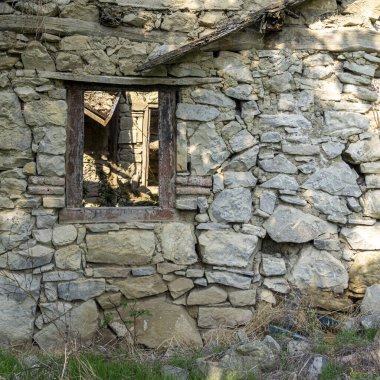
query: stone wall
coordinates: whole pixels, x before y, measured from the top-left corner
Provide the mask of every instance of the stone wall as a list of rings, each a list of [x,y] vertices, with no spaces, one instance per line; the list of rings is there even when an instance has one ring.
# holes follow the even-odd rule
[[[350,308],[353,302],[362,297],[367,287],[379,281],[380,161],[378,94],[374,77],[380,62],[376,52],[338,52],[303,50],[258,50],[207,52],[191,55],[177,63],[156,70],[154,74],[175,77],[219,77],[221,83],[180,88],[177,109],[177,190],[176,206],[182,219],[174,222],[152,222],[59,224],[59,210],[64,207],[67,110],[65,83],[44,78],[34,70],[73,72],[84,74],[134,75],[134,64],[143,61],[159,44],[133,42],[117,37],[92,37],[77,34],[63,37],[44,32],[37,41],[34,35],[3,31],[0,35],[0,110],[0,280],[1,284],[0,341],[2,345],[20,345],[35,342],[44,350],[60,349],[69,335],[85,343],[91,340],[99,329],[107,337],[128,337],[124,322],[130,319],[127,307],[139,307],[153,314],[139,319],[135,327],[137,341],[149,347],[165,346],[174,335],[178,342],[198,348],[202,346],[202,335],[219,326],[234,327],[249,322],[259,302],[275,304],[285,295],[298,290],[311,295],[315,306],[330,310]],[[63,13],[80,6],[79,2],[59,1],[45,4]],[[16,13],[10,2],[2,4],[1,13]],[[83,5],[87,16],[98,11],[90,2]],[[129,1],[118,1],[120,6],[130,7]],[[187,187],[189,192],[177,191]]]

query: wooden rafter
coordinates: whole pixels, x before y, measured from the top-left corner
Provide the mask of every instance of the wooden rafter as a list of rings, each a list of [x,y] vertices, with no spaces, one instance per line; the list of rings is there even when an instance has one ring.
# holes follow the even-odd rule
[[[234,33],[242,30],[253,24],[257,24],[259,27],[268,18],[270,19],[271,15],[283,12],[286,8],[298,5],[308,0],[275,0],[270,5],[249,13],[248,15],[237,21],[233,20],[228,21],[227,24],[219,28],[213,32],[203,37],[180,46],[176,49],[163,54],[149,60],[137,67],[135,71],[139,72],[147,70],[150,70],[159,65],[166,64],[180,58],[186,54],[193,51],[198,50],[209,44],[217,41]]]

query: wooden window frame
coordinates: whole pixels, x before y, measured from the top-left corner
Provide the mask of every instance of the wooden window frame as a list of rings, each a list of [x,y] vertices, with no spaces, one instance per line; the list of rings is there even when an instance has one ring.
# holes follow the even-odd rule
[[[118,86],[80,83],[80,84],[67,84],[68,119],[67,130],[66,165],[66,207],[60,211],[59,217],[60,223],[90,223],[113,222],[152,221],[170,220],[175,218],[176,214],[175,209],[176,145],[175,113],[176,103],[176,89],[168,86]],[[146,92],[157,91],[159,95],[159,178],[159,206],[104,207],[82,207],[83,193],[83,158],[84,136],[84,94],[85,90],[104,91],[137,91]]]

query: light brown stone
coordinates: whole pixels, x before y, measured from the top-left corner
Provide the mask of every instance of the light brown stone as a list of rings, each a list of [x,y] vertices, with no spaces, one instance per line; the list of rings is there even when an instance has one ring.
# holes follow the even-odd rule
[[[218,307],[200,307],[199,310],[198,322],[198,326],[202,328],[211,328],[224,327],[233,328],[247,324],[251,320],[253,316],[252,310],[245,309],[225,307],[226,308]]]
[[[223,289],[217,286],[211,286],[205,289],[196,289],[191,291],[187,299],[187,305],[204,305],[217,304],[226,301],[227,297],[227,292]]]
[[[194,287],[193,281],[187,278],[177,278],[177,279],[169,283],[168,286],[171,296],[175,299],[181,296],[190,290]]]

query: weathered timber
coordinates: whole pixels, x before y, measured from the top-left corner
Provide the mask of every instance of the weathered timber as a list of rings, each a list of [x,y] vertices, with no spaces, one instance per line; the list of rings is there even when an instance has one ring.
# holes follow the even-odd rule
[[[212,177],[210,176],[205,177],[199,176],[177,176],[176,180],[176,184],[186,186],[193,186],[208,187],[212,187]]]
[[[59,213],[59,223],[90,223],[95,221],[96,223],[107,222],[120,222],[143,221],[151,221],[174,220],[179,219],[178,213],[173,209],[166,208],[166,209],[155,207],[129,207],[125,208],[113,207],[103,207],[99,208],[70,208],[62,209]]]
[[[79,207],[82,205],[83,195],[83,157],[84,135],[84,93],[81,89],[69,88],[67,93],[68,97],[68,120],[67,137],[66,160],[66,207]]]
[[[179,195],[191,195],[208,196],[211,194],[211,190],[210,188],[202,187],[193,187],[189,186],[183,187],[177,186],[176,190],[176,194]]]
[[[176,94],[175,89],[159,91],[159,107],[158,111],[159,125],[159,205],[164,209],[173,209],[175,206],[175,189],[176,167],[176,147],[175,128]]]
[[[111,28],[103,26],[96,22],[92,22],[69,18],[33,16],[30,15],[26,16],[0,15],[0,31],[13,31],[18,33],[29,34],[48,33],[61,36],[65,36],[77,34],[91,36],[111,37],[109,36],[124,38],[131,41],[140,42],[153,42],[158,43],[176,41],[182,41],[186,40],[186,34],[179,32],[166,32],[154,30],[147,34],[143,29],[120,26],[116,28]]]
[[[108,76],[86,75],[56,72],[38,71],[38,76],[42,78],[54,79],[66,81],[90,83],[96,83],[108,85],[136,86],[143,85],[147,85],[151,86],[155,85],[174,86],[190,86],[199,84],[220,83],[222,79],[213,77],[203,78],[192,77],[180,78],[154,77],[124,77]]]
[[[194,41],[186,43],[176,49],[160,55],[151,59],[137,67],[135,71],[139,72],[151,69],[162,64],[166,64],[180,58],[190,52],[195,51],[209,44],[217,41],[228,36],[233,33],[244,29],[253,24],[264,24],[266,17],[272,13],[282,11],[287,7],[299,5],[307,0],[278,0],[272,2],[270,6],[263,7],[259,10],[252,11],[249,14],[238,21],[234,20],[229,20],[226,25],[219,28],[215,31]]]

